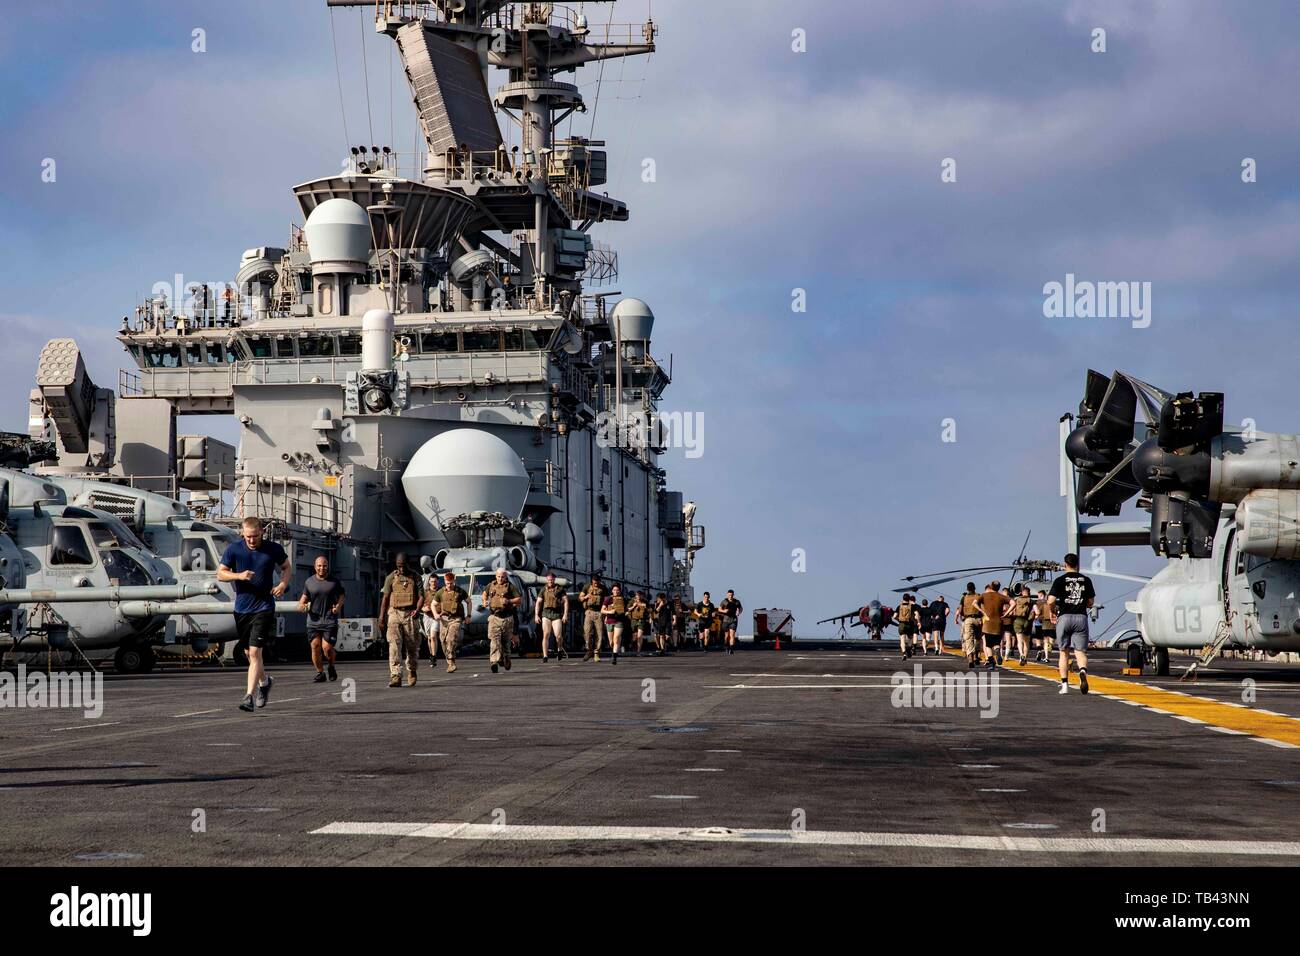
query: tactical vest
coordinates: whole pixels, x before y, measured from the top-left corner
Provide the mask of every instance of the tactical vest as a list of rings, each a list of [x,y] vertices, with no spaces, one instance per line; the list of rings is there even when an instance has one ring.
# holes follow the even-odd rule
[[[979,604],[979,595],[967,593],[962,597],[961,610],[963,617],[976,617],[981,616],[982,612]]]
[[[391,607],[398,610],[409,610],[416,605],[417,585],[415,579],[409,575],[402,573],[394,572],[391,578],[390,586],[389,601]]]
[[[632,621],[638,622],[644,619],[647,607],[644,603],[633,604],[629,609],[629,616]]]
[[[604,589],[590,586],[583,592],[583,604],[586,609],[591,610],[599,610],[602,604],[604,596]]]
[[[511,586],[509,582],[501,583],[494,581],[487,586],[488,605],[493,614],[504,615],[510,610],[508,602],[510,596]]]
[[[460,616],[461,600],[460,589],[455,587],[450,588],[444,587],[439,589],[436,595],[442,615]]]
[[[626,611],[626,606],[625,599],[620,596],[611,598],[611,602],[607,608],[605,613],[615,616],[623,616]]]
[[[561,608],[563,600],[563,593],[559,586],[553,586],[547,585],[542,591],[543,605],[544,610],[557,610]]]
[[[898,608],[897,617],[899,622],[908,623],[912,621],[913,615],[913,606],[909,603],[905,602]]]
[[[1031,598],[1020,596],[1014,600],[1012,616],[1016,618],[1028,618],[1032,604]]]

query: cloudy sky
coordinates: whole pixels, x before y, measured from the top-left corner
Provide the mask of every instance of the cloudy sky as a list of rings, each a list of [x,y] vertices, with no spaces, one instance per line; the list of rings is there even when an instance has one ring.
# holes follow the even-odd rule
[[[594,233],[621,253],[620,290],[647,299],[657,313],[655,352],[675,370],[663,408],[704,415],[703,455],[669,462],[671,484],[696,500],[710,542],[697,563],[698,589],[736,588],[748,607],[790,606],[806,635],[816,619],[888,593],[902,574],[1011,560],[1031,528],[1030,556],[1059,558],[1066,521],[1057,491],[1057,418],[1077,404],[1086,368],[1122,369],[1170,390],[1224,390],[1230,422],[1251,416],[1262,430],[1300,431],[1285,397],[1284,370],[1297,342],[1294,284],[1300,233],[1296,92],[1300,85],[1300,8],[1292,2],[862,2],[654,0],[660,50],[649,58],[606,63],[597,104],[594,66],[580,76],[590,109],[571,128],[608,139],[612,194],[630,203],[632,220]],[[323,2],[49,2],[20,5],[0,20],[1,244],[0,429],[25,430],[27,393],[38,348],[52,335],[76,335],[102,385],[117,382],[116,324],[159,280],[231,280],[244,247],[282,244],[297,210],[288,187],[337,169],[347,141],[389,143],[410,151],[416,124],[391,47],[356,9],[328,13]],[[1121,318],[1045,318],[1043,285],[1077,280],[1151,283],[1150,327]],[[1159,566],[1148,550],[1110,552],[1110,569],[1148,573]],[[620,0],[614,21],[643,21],[646,0]],[[1128,585],[1102,585],[1108,622]],[[56,161],[57,181],[41,182],[44,160]],[[609,18],[606,6],[587,3],[593,23]],[[1243,160],[1253,159],[1257,182],[1242,182]],[[192,52],[194,29],[203,29],[207,52]],[[795,290],[805,290],[806,312],[791,309]],[[806,556],[806,572],[791,570],[797,548]],[[1094,52],[1094,30],[1105,30],[1105,52]]]

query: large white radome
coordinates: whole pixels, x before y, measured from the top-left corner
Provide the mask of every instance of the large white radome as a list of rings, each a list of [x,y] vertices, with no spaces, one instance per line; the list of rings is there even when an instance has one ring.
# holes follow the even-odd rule
[[[499,512],[518,520],[528,493],[529,478],[522,462],[508,444],[491,433],[479,429],[459,428],[441,434],[424,443],[411,459],[402,476],[402,486],[412,510],[418,536],[424,540],[441,538],[440,521],[476,511]]]

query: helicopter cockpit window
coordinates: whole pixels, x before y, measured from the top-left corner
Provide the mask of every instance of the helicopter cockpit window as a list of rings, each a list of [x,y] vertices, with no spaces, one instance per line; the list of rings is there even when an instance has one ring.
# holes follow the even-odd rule
[[[108,549],[101,552],[101,559],[112,586],[144,586],[154,583],[142,565],[123,551],[116,549]]]
[[[217,562],[207,539],[200,537],[183,537],[181,545],[180,566],[182,571],[191,572],[214,572],[217,567]]]
[[[88,525],[92,539],[97,548],[118,547],[123,544],[115,530],[105,522],[93,522]]]
[[[56,525],[52,531],[50,561],[50,565],[71,565],[88,566],[94,563],[92,552],[80,527],[72,525]]]

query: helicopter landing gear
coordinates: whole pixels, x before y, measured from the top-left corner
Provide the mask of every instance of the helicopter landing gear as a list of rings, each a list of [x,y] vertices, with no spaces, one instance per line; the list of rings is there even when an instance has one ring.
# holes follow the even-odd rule
[[[124,641],[117,650],[114,657],[114,665],[117,672],[129,674],[147,673],[153,670],[157,659],[151,646],[133,641]]]

